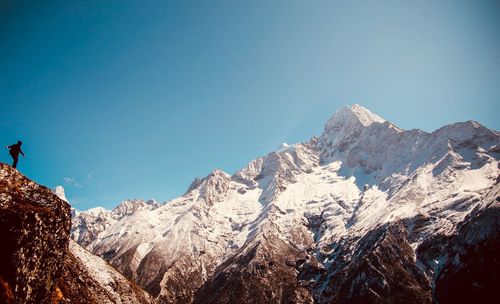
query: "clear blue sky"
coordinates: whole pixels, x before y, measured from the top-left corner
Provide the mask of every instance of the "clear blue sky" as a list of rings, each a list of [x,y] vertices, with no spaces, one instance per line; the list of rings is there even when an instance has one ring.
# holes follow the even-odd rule
[[[325,121],[336,110],[346,104],[358,103],[403,128],[418,128],[431,131],[447,123],[472,119],[496,130],[500,128],[500,1],[494,1],[181,1],[95,1],[28,1],[0,0],[0,142],[3,147],[22,138],[28,158],[20,160],[20,170],[33,179],[50,187],[63,184],[69,198],[78,209],[85,209],[99,205],[111,208],[125,198],[155,198],[162,201],[181,195],[196,176],[205,176],[216,167],[232,173],[254,158],[276,149],[283,142],[301,142],[321,133]],[[6,150],[0,154],[0,161],[11,162]]]

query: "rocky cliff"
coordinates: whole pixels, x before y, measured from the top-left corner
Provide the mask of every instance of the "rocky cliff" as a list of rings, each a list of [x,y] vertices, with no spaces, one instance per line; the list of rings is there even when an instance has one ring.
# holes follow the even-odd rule
[[[28,179],[10,166],[0,163],[0,243],[2,247],[0,254],[2,262],[0,266],[0,303],[42,304],[47,303],[149,303],[155,303],[151,297],[133,283],[129,281],[101,259],[91,254],[74,242],[70,243],[71,210],[69,204],[53,194],[51,190]]]
[[[54,195],[50,189],[39,185],[25,177],[16,170],[5,164],[0,164],[0,241],[2,245],[1,256],[0,277],[6,297],[4,298],[7,303],[46,303],[57,290],[57,280],[64,271],[64,264],[68,249],[70,226],[70,209],[69,205]]]

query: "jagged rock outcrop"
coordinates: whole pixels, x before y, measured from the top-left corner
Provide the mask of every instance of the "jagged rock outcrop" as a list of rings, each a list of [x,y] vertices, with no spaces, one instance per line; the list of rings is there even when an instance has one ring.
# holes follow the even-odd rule
[[[229,186],[230,175],[221,170],[217,169],[212,172],[206,177],[202,179],[196,178],[187,190],[186,195],[188,195],[192,192],[196,190],[199,194],[198,199],[206,203],[207,204],[212,205],[218,201],[224,198],[228,190]]]
[[[0,271],[0,303],[25,304],[65,303],[78,304],[126,303],[149,304],[157,303],[149,295],[134,283],[129,281],[100,258],[91,254],[74,242],[70,244],[71,210],[69,204],[61,199],[50,190],[28,179],[10,166],[0,163],[0,245],[2,243]],[[64,195],[60,188],[57,195]]]

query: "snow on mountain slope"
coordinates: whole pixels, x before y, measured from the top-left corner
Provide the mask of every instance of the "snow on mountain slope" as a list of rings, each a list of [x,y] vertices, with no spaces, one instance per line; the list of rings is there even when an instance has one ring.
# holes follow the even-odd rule
[[[117,207],[112,210],[107,210],[101,207],[96,207],[83,212],[77,211],[73,212],[71,237],[81,245],[86,246],[92,241],[99,239],[99,234],[123,218],[131,215],[137,211],[148,210],[154,209],[162,205],[153,199],[148,201],[138,200],[126,200],[120,203]]]
[[[100,258],[92,254],[73,241],[71,240],[69,244],[69,249],[65,270],[59,283],[62,293],[70,298],[63,303],[96,303],[103,304],[107,303],[112,304],[131,304],[148,303],[152,304],[157,302],[150,295],[131,282]]]
[[[61,199],[66,202],[68,202],[68,200],[65,195],[65,191],[63,187],[61,186],[56,186],[53,191],[55,195],[59,197]]]
[[[438,236],[448,237],[458,232],[457,228],[480,204],[499,180],[500,134],[473,121],[451,124],[429,134],[420,130],[403,130],[358,105],[339,110],[327,121],[323,134],[305,143],[282,147],[277,151],[251,161],[247,166],[231,176],[218,169],[202,179],[196,179],[183,196],[160,206],[135,208],[118,216],[109,211],[83,212],[73,219],[72,237],[92,252],[103,257],[125,275],[135,280],[162,302],[230,303],[236,295],[244,301],[319,303],[340,302],[354,300],[376,302],[386,295],[401,299],[410,298],[420,302],[431,302],[434,276],[420,266],[423,261],[415,261],[415,253]],[[371,282],[365,294],[355,295],[344,288],[358,284],[360,280]],[[394,267],[391,273],[409,277],[408,288],[386,273],[385,278],[374,274],[386,271]],[[356,276],[363,270],[373,274],[373,278],[362,278]],[[381,266],[366,264],[361,257],[381,262]],[[390,295],[395,288],[401,292]]]

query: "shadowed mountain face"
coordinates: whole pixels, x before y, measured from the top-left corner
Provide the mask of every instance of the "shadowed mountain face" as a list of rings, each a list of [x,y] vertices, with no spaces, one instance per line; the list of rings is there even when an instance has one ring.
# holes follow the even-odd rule
[[[306,284],[301,283],[297,278],[296,261],[304,257],[305,253],[280,239],[270,236],[266,236],[261,240],[243,250],[235,257],[227,260],[215,270],[215,274],[210,278],[196,294],[194,303],[313,303],[312,295]]]
[[[69,204],[60,199],[49,189],[29,180],[10,166],[0,163],[0,244],[2,245],[0,271],[0,303],[31,303],[35,304],[54,303],[100,303],[156,303],[149,295],[124,277],[101,259],[91,254],[74,242],[70,243],[71,212]]]
[[[350,260],[339,259],[338,263],[334,263],[324,272],[326,277],[322,280],[328,285],[324,286],[318,286],[321,292],[317,298],[323,302],[327,299],[337,303],[406,303],[410,300],[415,303],[431,303],[431,287],[423,272],[417,266],[414,257],[414,252],[408,240],[407,230],[404,224],[400,222],[384,225],[366,234],[358,243],[353,254],[349,252],[350,248],[344,248],[334,254],[331,258],[352,256]]]
[[[157,298],[162,303],[333,303],[449,303],[472,294],[481,300],[490,295],[498,281],[498,212],[500,134],[472,121],[452,124],[429,133],[418,130],[403,130],[358,105],[339,110],[327,121],[323,134],[304,143],[282,147],[276,151],[252,161],[245,167],[232,175],[216,170],[204,178],[195,180],[184,195],[162,205],[146,205],[141,201],[124,216],[116,216],[117,210],[95,209],[79,213],[72,221],[73,238],[91,252],[102,257]],[[454,292],[458,285],[462,291]]]
[[[436,236],[430,239],[417,249],[417,258],[428,271],[435,284],[434,294],[439,303],[488,303],[497,297],[497,289],[499,281],[500,265],[500,186],[497,184],[484,200],[485,207],[474,209],[469,215],[457,228],[457,232],[449,237]],[[440,265],[433,266],[435,260],[446,261]]]

